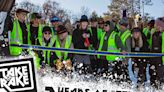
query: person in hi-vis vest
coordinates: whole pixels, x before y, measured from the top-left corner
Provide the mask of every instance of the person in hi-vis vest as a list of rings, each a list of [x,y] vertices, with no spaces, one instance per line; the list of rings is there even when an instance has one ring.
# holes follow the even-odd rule
[[[54,35],[56,35],[57,31],[56,33],[58,26],[62,24],[62,20],[57,16],[53,16],[50,21],[51,21],[51,26],[52,26],[51,30],[53,30],[52,33]]]
[[[68,34],[68,32],[65,26],[61,25],[59,25],[57,29],[57,35],[55,36],[55,40],[54,47],[59,48],[71,49],[70,48],[72,49],[73,47],[72,40],[72,36]],[[72,58],[72,54],[67,52],[55,51],[54,50],[54,54],[52,56],[54,60],[54,61],[53,63],[58,71],[61,70],[65,68],[67,70],[71,70],[72,68],[72,64],[71,60]]]
[[[41,19],[40,21],[41,17],[38,13],[32,13],[31,15],[31,19],[30,24],[27,24],[28,34],[28,44],[31,45],[35,45],[36,42],[35,42],[38,37],[42,37],[42,31],[43,25],[41,25]]]
[[[91,40],[92,38],[91,43],[91,48],[92,46],[91,50],[97,50],[98,48],[98,43],[99,43],[103,33],[103,29],[98,27],[98,24],[97,17],[93,17],[91,18],[90,19],[90,25],[88,29],[89,29],[91,36]],[[97,55],[90,55],[91,62],[91,66],[93,71],[97,71],[98,63],[96,56]]]
[[[103,29],[99,28],[98,29],[98,25],[97,18],[94,18],[94,17],[90,19],[90,25],[89,30],[91,34],[91,38],[94,39],[92,41],[92,45],[93,49],[97,50],[98,46],[98,43],[103,33]]]
[[[51,58],[52,52],[49,50],[38,50],[36,51],[38,58],[37,56],[37,60],[35,62],[37,68],[40,69],[40,68],[43,69],[45,68],[45,65],[51,66],[51,62],[53,62],[53,59]],[[47,47],[53,47],[55,40],[53,36],[52,35],[52,31],[50,27],[49,26],[45,26],[43,29],[42,33],[42,37],[38,37],[37,42],[36,44],[40,46]]]
[[[120,20],[119,25],[120,26],[119,35],[123,45],[125,46],[127,52],[131,52],[131,32],[128,27],[128,19],[126,18],[124,18]]]
[[[104,25],[104,32],[100,40],[98,51],[102,51],[113,52],[123,52],[124,55],[125,49],[125,48],[122,43],[120,37],[119,38],[118,33],[111,29],[111,23],[110,21],[106,21]],[[118,63],[115,61],[118,61],[119,57],[120,56],[112,55],[108,55],[104,56],[100,55],[97,55],[97,57],[99,61],[99,68],[101,69],[102,73],[107,72],[109,68],[109,66],[108,65],[112,63],[116,63],[114,62]],[[117,66],[113,66],[113,73],[114,72],[118,70],[115,70],[114,69],[116,69]]]
[[[100,17],[99,19],[98,17],[98,28],[102,30],[103,30],[104,24],[104,19]]]
[[[148,59],[150,59],[150,63],[148,64],[150,64],[149,68],[150,80],[151,85],[156,87],[158,88],[159,83],[164,83],[164,71],[163,73],[164,65],[164,56],[160,57],[153,57]],[[151,52],[154,53],[164,53],[164,32],[161,26],[156,24],[156,31],[153,33],[152,38],[152,45]],[[158,21],[157,19],[156,21]]]
[[[125,17],[121,19],[119,23],[119,29],[120,27],[119,31],[119,35],[123,45],[126,49],[126,52],[131,52],[131,32],[128,27],[129,26],[128,23],[128,18]],[[118,66],[122,66],[118,68],[121,68],[117,70],[119,71],[118,72],[123,75],[123,79],[126,81],[128,81],[129,78],[127,77],[129,76],[128,69],[128,62],[130,58],[124,58],[121,63],[120,61],[117,65]]]
[[[149,47],[151,50],[152,46],[152,37],[155,31],[156,31],[155,26],[155,20],[151,20],[151,22],[150,20],[147,26],[147,28],[146,26],[143,30],[144,35],[147,37],[147,40],[149,44]]]
[[[23,44],[27,44],[27,28],[25,22],[25,18],[28,12],[29,11],[27,11],[23,9],[17,9],[16,12],[15,17],[12,23],[10,24],[9,29],[11,32],[9,35],[10,35],[10,39],[9,37],[10,41],[9,44],[15,44],[19,45]],[[19,47],[15,47],[10,45],[9,48],[10,52],[10,56],[11,55],[17,56],[22,54],[23,49]]]

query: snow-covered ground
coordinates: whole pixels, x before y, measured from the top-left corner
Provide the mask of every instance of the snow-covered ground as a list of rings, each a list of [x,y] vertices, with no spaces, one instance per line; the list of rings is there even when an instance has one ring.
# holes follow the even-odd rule
[[[66,76],[65,74],[61,73],[55,73],[50,70],[52,69],[46,69],[46,73],[44,75],[39,73],[37,73],[37,81],[38,91],[41,92],[48,92],[50,91],[45,91],[46,86],[47,87],[51,87],[53,88],[55,92],[123,92],[121,91],[126,92],[162,92],[164,91],[164,87],[162,86],[160,90],[157,90],[149,85],[149,81],[147,81],[145,86],[142,86],[137,88],[136,85],[137,85],[135,75],[132,74],[132,72],[130,72],[132,82],[130,84],[125,82],[115,83],[117,82],[112,82],[111,80],[101,77],[96,77],[92,75],[88,74],[89,75],[79,75],[78,73],[74,72]],[[128,68],[130,69],[130,65]],[[128,63],[131,64],[131,62]],[[148,75],[147,77],[149,77]]]
[[[65,76],[61,74],[49,73],[45,74],[47,75],[41,76],[43,75],[39,75],[37,76],[38,84],[38,91],[41,92],[45,92],[45,87],[51,87],[53,88],[55,92],[70,92],[74,91],[72,92],[109,92],[124,91],[131,92],[131,89],[127,86],[129,86],[129,84],[123,83],[123,84],[118,86],[116,83],[112,83],[112,82],[106,79],[101,78],[97,79],[96,79],[91,75],[80,75],[76,73],[71,74],[71,76]],[[64,91],[65,90],[67,89],[69,91]],[[83,91],[78,91],[78,90],[82,90]],[[63,91],[62,91],[61,90],[63,89]],[[72,90],[77,90],[75,91]],[[86,91],[87,90],[89,91]]]
[[[51,91],[46,91],[46,87],[50,87],[54,89],[54,92],[121,92],[119,91],[128,92],[164,92],[164,86],[161,86],[160,90],[157,90],[149,85],[149,81],[150,77],[148,73],[148,68],[147,71],[147,82],[145,82],[145,86],[142,86],[137,88],[137,81],[135,73],[134,75],[131,69],[131,64],[132,66],[131,60],[129,60],[129,64],[128,68],[130,76],[131,81],[132,81],[131,83],[121,82],[114,82],[107,78],[103,77],[95,77],[95,76],[91,74],[83,75],[85,74],[80,74],[76,72],[71,72],[67,74],[63,73],[64,72],[59,73],[52,71],[50,67],[46,67],[44,74],[43,72],[41,73],[37,71],[36,74],[37,86],[38,92],[49,92]],[[0,90],[0,92],[3,92],[1,89]],[[1,59],[5,59],[3,58],[1,57]],[[18,58],[22,58],[24,57],[20,57]],[[13,58],[11,59],[15,59],[17,58]]]

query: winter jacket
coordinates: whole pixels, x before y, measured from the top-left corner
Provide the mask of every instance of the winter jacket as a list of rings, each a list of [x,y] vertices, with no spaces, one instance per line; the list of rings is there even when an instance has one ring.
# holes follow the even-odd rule
[[[73,37],[72,38],[73,44],[75,49],[89,49],[89,47],[85,47],[84,43],[86,39],[82,37],[84,36],[82,36],[84,32],[85,33],[88,35],[88,39],[91,45],[92,38],[91,40],[91,35],[89,30],[87,30],[75,29],[73,32]]]

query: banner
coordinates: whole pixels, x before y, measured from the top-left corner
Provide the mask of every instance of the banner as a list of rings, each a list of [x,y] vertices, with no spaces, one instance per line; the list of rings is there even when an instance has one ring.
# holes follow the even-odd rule
[[[32,58],[25,57],[23,58],[17,58],[5,59],[1,59],[0,62],[0,92],[37,92],[36,80],[35,76],[35,72],[33,60]]]
[[[91,50],[77,49],[68,49],[62,48],[48,47],[35,45],[21,44],[22,45],[15,44],[11,44],[11,46],[20,47],[24,49],[28,49],[33,50],[31,49],[38,50],[44,50],[57,51],[66,52],[80,54],[96,55],[115,55],[119,56],[132,57],[159,57],[164,56],[164,54],[162,53],[153,53],[139,52],[141,53],[133,52],[127,52],[124,54],[123,54],[120,52],[113,52],[101,51]]]

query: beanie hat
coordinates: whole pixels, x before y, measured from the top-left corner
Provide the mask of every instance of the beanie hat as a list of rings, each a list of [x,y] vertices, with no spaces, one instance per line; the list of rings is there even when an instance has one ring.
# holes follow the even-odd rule
[[[22,13],[23,12],[28,13],[30,12],[24,9],[18,8],[16,11],[16,13]]]
[[[136,27],[137,28],[133,28],[132,32],[141,32],[140,28]]]
[[[42,33],[47,32],[47,31],[51,33],[52,33],[51,28],[49,26],[45,26],[43,29]]]
[[[88,22],[88,17],[86,15],[82,15],[80,21],[81,22]]]
[[[61,25],[59,25],[57,29],[57,34],[61,34],[67,32],[67,30],[65,26]]]
[[[60,17],[54,16],[51,18],[51,22],[57,22],[62,21],[58,18]]]
[[[31,15],[31,19],[36,19],[34,18],[41,19],[41,15],[40,17],[39,13],[32,13]]]
[[[105,23],[106,25],[110,25],[111,24],[110,21],[106,21]]]
[[[155,20],[150,20],[148,24],[150,25],[154,25],[155,24]]]
[[[124,26],[127,27],[128,26],[128,22],[127,18],[124,18],[120,20],[119,24]]]

